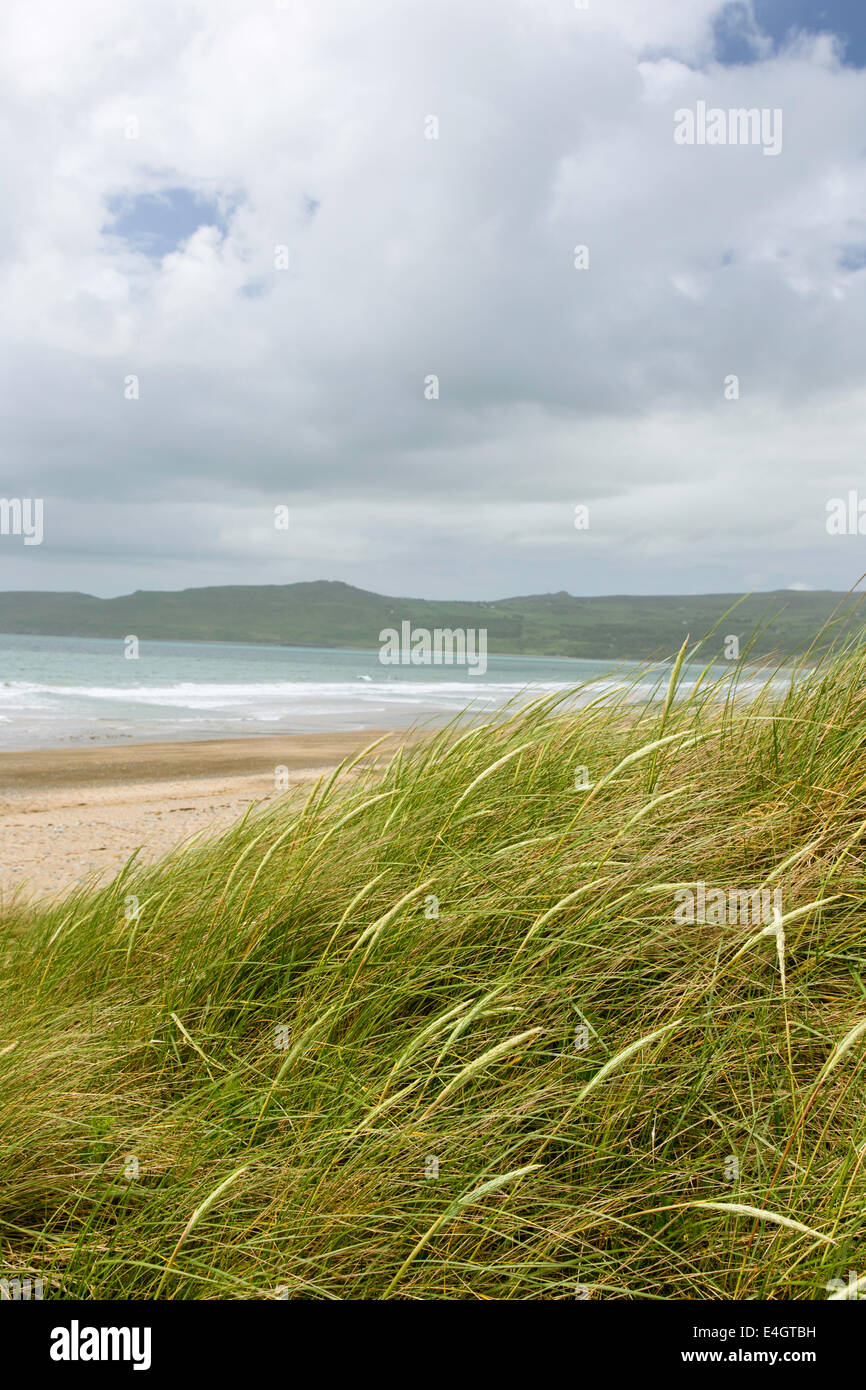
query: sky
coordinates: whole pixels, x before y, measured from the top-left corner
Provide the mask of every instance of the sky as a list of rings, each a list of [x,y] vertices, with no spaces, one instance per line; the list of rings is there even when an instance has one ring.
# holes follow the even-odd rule
[[[394,595],[486,598],[542,592],[658,594],[852,586],[866,568],[866,535],[827,533],[828,503],[866,494],[866,13],[862,0],[653,0],[309,0],[75,0],[5,0],[0,19],[0,295],[0,499],[43,499],[43,542],[0,533],[0,589],[78,590],[105,596],[146,589],[331,579]],[[751,141],[697,139],[702,111],[762,111],[766,124]]]

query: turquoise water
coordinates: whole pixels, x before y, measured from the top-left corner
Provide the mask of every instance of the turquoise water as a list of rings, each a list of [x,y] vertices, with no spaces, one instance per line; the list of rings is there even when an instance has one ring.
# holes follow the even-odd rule
[[[382,666],[378,652],[229,644],[141,641],[138,660],[126,660],[122,640],[0,635],[0,748],[52,747],[72,744],[248,736],[272,733],[398,728],[449,721],[470,705],[474,714],[492,713],[511,700],[585,684],[577,699],[581,703],[628,680],[631,664],[596,661],[490,655],[484,676],[465,666]],[[649,694],[659,675],[642,680],[638,693]]]

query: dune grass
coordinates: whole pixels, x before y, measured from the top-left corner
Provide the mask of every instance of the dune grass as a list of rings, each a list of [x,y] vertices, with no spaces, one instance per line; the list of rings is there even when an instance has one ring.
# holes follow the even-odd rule
[[[752,700],[735,699],[739,674],[706,677],[686,695],[637,708],[615,694],[573,713],[551,697],[483,726],[450,729],[402,751],[385,767],[356,766],[247,818],[222,837],[45,908],[8,907],[2,921],[0,1232],[4,1276],[43,1276],[47,1296],[104,1299],[575,1299],[826,1299],[828,1281],[866,1268],[864,835],[866,831],[866,655],[858,647],[828,661],[782,694],[770,683]],[[675,923],[674,893],[699,881],[725,889],[780,888],[783,908],[771,925]]]

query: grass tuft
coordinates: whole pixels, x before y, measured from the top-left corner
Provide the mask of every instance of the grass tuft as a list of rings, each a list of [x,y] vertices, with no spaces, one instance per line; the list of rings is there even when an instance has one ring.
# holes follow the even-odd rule
[[[828,1282],[864,1266],[866,986],[866,653],[856,645],[779,688],[779,672],[760,689],[741,667],[688,685],[680,652],[663,704],[633,705],[614,691],[575,713],[557,693],[470,730],[454,727],[407,746],[387,765],[362,764],[247,816],[227,833],[144,868],[132,860],[115,884],[46,906],[7,905],[0,920],[2,1035],[0,1039],[0,1235],[3,1275],[41,1274],[54,1296],[85,1298],[568,1299],[584,1286],[592,1298],[826,1298]],[[782,907],[771,923],[677,921],[674,893],[701,883],[726,893],[779,888]],[[574,768],[588,768],[589,783],[576,789]],[[132,894],[141,906],[133,921],[123,909]]]

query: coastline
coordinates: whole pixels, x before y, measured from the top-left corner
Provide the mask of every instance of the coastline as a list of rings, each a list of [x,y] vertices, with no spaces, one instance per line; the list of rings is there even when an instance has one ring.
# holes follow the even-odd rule
[[[141,862],[152,862],[195,834],[212,835],[229,827],[253,802],[266,804],[301,783],[312,781],[381,738],[385,740],[369,757],[388,757],[405,739],[405,735],[381,730],[318,734],[301,734],[97,747],[0,752],[0,906],[18,893],[27,899],[52,897],[86,881],[101,884],[110,881],[137,848]],[[286,768],[286,789],[277,790],[275,768]]]

